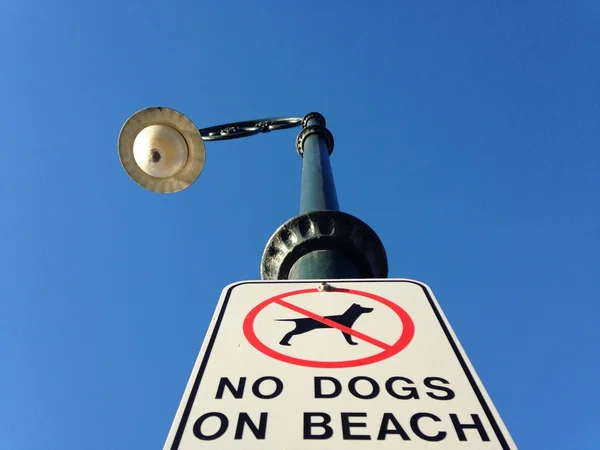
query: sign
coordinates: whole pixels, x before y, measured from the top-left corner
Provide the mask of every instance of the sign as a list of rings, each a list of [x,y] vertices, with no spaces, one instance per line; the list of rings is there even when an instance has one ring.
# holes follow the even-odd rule
[[[380,303],[377,305],[378,315],[388,314],[397,316],[402,326],[398,328],[398,337],[393,345],[381,341],[352,327],[352,323],[342,315],[338,320],[318,315],[284,299],[316,292],[314,287],[280,294],[264,301],[251,310],[244,322],[244,333],[248,341],[257,349],[263,353],[281,361],[308,367],[333,368],[355,367],[383,360],[394,355],[407,346],[414,334],[414,325],[409,315],[398,305],[386,299],[373,294],[350,289],[338,288],[333,291],[339,294],[345,294],[345,300],[353,300],[355,295],[358,300],[370,299]],[[293,319],[278,319],[282,321],[288,320],[295,323],[294,329],[290,331],[285,343],[278,344],[289,346],[289,340],[297,334],[301,334],[304,326],[310,328],[306,332],[322,328],[331,328],[341,331],[349,345],[358,345],[348,337],[352,336],[373,345],[375,354],[361,358],[342,361],[338,360],[333,348],[329,360],[319,360],[303,359],[278,351],[278,346],[270,346],[264,343],[258,338],[254,329],[257,316],[271,305],[278,305],[299,314],[299,318]],[[374,308],[363,309],[358,303],[353,303],[354,308],[346,310],[347,317],[353,317],[351,312],[356,311],[357,318],[363,314],[372,312]]]
[[[233,284],[224,289],[165,445],[164,450],[223,449],[239,450],[404,449],[517,449],[429,288],[413,280],[330,280],[330,289],[323,289],[319,281],[250,281]]]

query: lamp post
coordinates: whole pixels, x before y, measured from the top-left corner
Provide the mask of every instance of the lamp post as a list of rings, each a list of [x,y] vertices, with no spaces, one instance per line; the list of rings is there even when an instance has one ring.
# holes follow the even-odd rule
[[[303,117],[283,117],[239,122],[199,129],[187,117],[169,108],[151,107],[136,112],[124,124],[119,135],[118,144],[119,156],[124,169],[132,179],[146,189],[160,193],[173,193],[189,187],[200,175],[205,163],[205,142],[240,138],[275,130],[302,127],[296,141],[296,150],[303,159],[300,204],[300,214],[281,225],[270,238],[263,253],[261,263],[261,276],[263,280],[386,278],[388,269],[385,250],[376,233],[358,218],[340,211],[330,161],[334,141],[322,115],[313,112]]]
[[[466,441],[465,429],[469,429],[469,440],[478,440],[502,449],[516,448],[429,288],[414,280],[388,280],[377,282],[372,278],[386,278],[388,269],[384,247],[375,232],[360,219],[340,211],[330,161],[334,141],[321,114],[240,122],[201,129],[175,110],[154,107],[138,111],[125,122],[118,139],[119,156],[126,172],[142,187],[158,193],[172,193],[189,187],[199,176],[205,164],[205,141],[232,139],[280,129],[302,126],[295,145],[303,161],[299,215],[286,221],[272,234],[261,257],[262,280],[319,280],[321,285],[306,289],[312,282],[277,283],[265,290],[250,287],[263,282],[243,282],[228,286],[220,300],[164,448],[170,450],[195,448],[206,442],[221,439],[214,448],[227,448],[226,439],[245,440],[243,448],[259,448],[279,448],[305,448],[308,440],[328,440],[332,449],[345,440],[372,439],[370,434],[352,434],[351,427],[367,427],[367,422],[349,422],[351,416],[367,418],[367,413],[345,413],[357,399],[374,398],[379,391],[376,379],[384,380],[388,395],[370,404],[369,417],[382,417],[377,438],[379,448],[397,448],[397,441],[386,436],[402,433],[402,440],[411,440],[391,411],[396,407],[393,382],[397,377],[397,367],[404,367],[418,377],[434,367],[436,376],[423,378],[425,387],[438,393],[426,392],[432,399],[457,401],[449,418],[459,440]],[[438,441],[453,432],[441,431],[434,436],[423,433],[418,421],[424,417],[439,422],[448,415],[448,406],[426,400],[403,411],[417,440]],[[324,327],[341,331],[349,345],[358,345],[351,337],[368,343],[354,352],[311,332],[303,346],[289,343],[290,338]],[[343,314],[326,315],[313,305],[324,298],[337,299],[336,308],[352,303]],[[358,379],[370,379],[373,396],[359,395],[353,386]],[[259,389],[263,381],[275,382],[275,391],[267,396]],[[322,394],[320,381],[334,382],[334,394]],[[349,394],[337,400],[344,383],[334,376],[339,373],[342,380],[349,380]],[[371,321],[361,319],[358,329],[352,328],[360,315],[374,313]],[[244,386],[253,375],[252,393],[244,397]],[[368,278],[340,283],[335,287],[326,280]],[[277,323],[294,321],[294,328],[283,331]],[[326,413],[311,412],[323,407],[323,399],[331,399]],[[341,414],[342,433],[332,419],[334,413]],[[270,401],[282,393],[285,385],[290,398]],[[368,371],[374,378],[364,377],[363,366],[377,364]],[[236,401],[223,401],[226,388]],[[454,386],[462,393],[454,400]],[[410,351],[398,354],[410,344]]]

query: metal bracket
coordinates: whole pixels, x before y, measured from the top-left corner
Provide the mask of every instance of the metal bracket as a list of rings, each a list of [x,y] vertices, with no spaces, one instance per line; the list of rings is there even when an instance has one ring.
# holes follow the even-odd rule
[[[260,133],[264,133],[276,130],[294,128],[302,125],[303,117],[280,117],[276,118],[261,119],[232,123],[205,128],[199,130],[203,140],[208,141],[226,140],[246,137]]]

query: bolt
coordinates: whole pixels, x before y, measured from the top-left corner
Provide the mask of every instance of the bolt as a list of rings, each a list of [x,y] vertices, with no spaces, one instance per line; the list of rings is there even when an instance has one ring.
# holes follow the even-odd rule
[[[151,152],[151,159],[153,163],[158,163],[161,159],[161,155],[159,151],[155,149],[154,148]]]
[[[327,282],[323,282],[319,285],[318,290],[321,292],[329,292],[334,290],[334,287],[327,283]]]

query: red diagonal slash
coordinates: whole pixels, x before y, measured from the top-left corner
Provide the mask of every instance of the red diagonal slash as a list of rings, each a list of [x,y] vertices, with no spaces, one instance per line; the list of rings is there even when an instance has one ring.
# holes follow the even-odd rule
[[[392,346],[367,335],[333,321],[324,317],[311,312],[295,305],[287,302],[279,298],[273,302],[278,304],[326,325],[339,330],[352,336],[367,342],[371,344],[386,350],[390,349]]]

